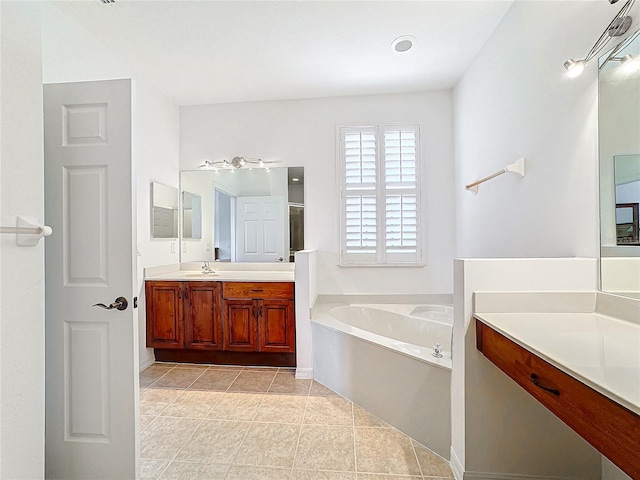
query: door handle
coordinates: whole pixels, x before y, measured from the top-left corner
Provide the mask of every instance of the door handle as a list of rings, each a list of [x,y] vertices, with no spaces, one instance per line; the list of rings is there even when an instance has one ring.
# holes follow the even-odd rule
[[[93,307],[99,307],[108,310],[116,309],[121,311],[125,310],[128,306],[128,303],[125,297],[117,297],[113,303],[112,303],[108,306],[102,303],[98,303],[93,305]]]

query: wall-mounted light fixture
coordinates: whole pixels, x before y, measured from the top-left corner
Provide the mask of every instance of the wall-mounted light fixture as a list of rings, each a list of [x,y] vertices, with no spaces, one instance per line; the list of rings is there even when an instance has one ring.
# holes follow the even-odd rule
[[[620,68],[624,74],[629,75],[634,73],[640,69],[640,57],[636,56],[635,57],[629,54],[619,57],[612,56],[606,61],[616,61],[621,62]]]
[[[259,158],[249,158],[236,156],[230,161],[226,159],[219,161],[210,162],[209,160],[205,160],[198,168],[212,170],[216,171],[221,169],[224,170],[248,169],[259,168],[267,170],[271,170],[269,166],[276,162],[269,161],[265,161]]]
[[[628,14],[636,0],[628,0],[598,39],[584,59],[577,60],[571,59],[567,60],[564,64],[567,77],[574,78],[580,75],[584,70],[586,64],[596,56],[609,42],[613,37],[617,37],[622,35],[628,31],[632,23],[632,18]],[[609,0],[610,3],[614,3],[618,0],[613,1]]]

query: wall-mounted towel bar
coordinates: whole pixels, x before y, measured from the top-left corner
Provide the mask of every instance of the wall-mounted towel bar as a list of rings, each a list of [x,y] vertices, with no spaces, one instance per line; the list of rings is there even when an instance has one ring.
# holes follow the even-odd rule
[[[479,192],[478,191],[478,186],[483,183],[503,174],[508,172],[517,174],[521,177],[525,176],[524,158],[521,158],[512,164],[508,165],[501,170],[495,173],[474,182],[465,186],[466,190],[469,190],[475,193]]]
[[[34,246],[38,244],[40,239],[48,236],[52,234],[52,229],[48,226],[39,224],[33,219],[27,217],[17,216],[17,225],[14,227],[4,226],[0,226],[0,234],[17,234],[16,243],[19,246]]]

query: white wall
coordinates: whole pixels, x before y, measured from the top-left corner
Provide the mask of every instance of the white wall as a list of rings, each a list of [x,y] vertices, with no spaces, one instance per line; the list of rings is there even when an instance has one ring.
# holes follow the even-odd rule
[[[571,80],[564,77],[562,63],[569,58],[583,58],[621,6],[602,1],[583,1],[561,2],[529,1],[514,3],[454,90],[456,231],[457,256],[466,257],[599,257],[598,218],[598,145],[597,61],[591,62],[581,77]],[[486,435],[478,429],[476,434],[465,431],[465,418],[459,415],[466,394],[468,407],[473,404],[473,390],[462,388],[463,370],[454,365],[453,398],[453,448],[464,466],[466,460],[468,469],[490,470],[491,459],[481,460]],[[504,175],[482,186],[477,196],[464,190],[464,184],[500,169],[520,156],[527,157],[526,176]],[[638,14],[634,13],[635,22],[630,31],[636,30]],[[483,419],[476,404],[476,419]],[[611,476],[610,470],[604,469],[604,479]],[[474,445],[481,446],[470,454],[469,448]],[[549,282],[538,287],[548,290]],[[595,271],[593,288],[597,288]]]
[[[139,332],[140,368],[143,369],[154,361],[153,350],[146,348],[146,312],[144,298],[143,268],[179,262],[179,247],[175,239],[151,239],[151,182],[158,182],[178,189],[179,169],[179,109],[166,97],[148,85],[137,81],[135,86],[134,123],[134,137],[135,144],[134,159],[137,169],[138,198],[137,203],[137,242],[139,247],[138,266]],[[171,251],[171,242],[176,243],[175,251]]]
[[[323,294],[344,293],[450,293],[452,289],[452,260],[454,252],[454,218],[453,195],[452,100],[450,91],[415,94],[370,96],[181,107],[180,169],[194,169],[206,159],[219,160],[239,155],[277,161],[283,166],[305,166],[305,248],[318,250],[318,292]],[[423,159],[423,221],[426,226],[424,268],[338,268],[339,187],[336,178],[336,125],[352,123],[420,123]]]
[[[102,80],[120,78],[134,78],[133,127],[133,151],[134,165],[137,170],[137,242],[140,252],[138,259],[139,336],[140,366],[144,368],[153,361],[153,350],[146,348],[146,328],[143,286],[143,268],[179,262],[179,251],[178,247],[171,253],[171,239],[151,239],[151,182],[156,181],[178,189],[179,171],[178,167],[179,143],[179,109],[165,96],[157,91],[147,82],[135,78],[136,67],[123,62],[81,25],[67,16],[53,4],[47,3],[43,5],[42,42],[42,73],[44,83]]]
[[[581,77],[571,80],[564,77],[563,62],[569,58],[583,58],[620,7],[604,1],[582,1],[562,2],[529,1],[514,3],[454,90],[456,169],[457,255],[464,257],[519,257],[598,256],[598,179],[597,62],[591,62]],[[509,173],[481,186],[478,195],[465,191],[463,186],[476,178],[496,171],[521,156],[527,157],[526,175],[523,179]]]
[[[35,479],[44,477],[44,240],[35,247],[16,247],[16,235],[0,235],[0,478],[15,479]],[[15,226],[18,214],[33,217],[40,222],[44,222],[42,79],[41,60],[40,7],[36,2],[0,2],[0,65],[1,75],[0,110],[1,114],[0,207],[0,225]]]

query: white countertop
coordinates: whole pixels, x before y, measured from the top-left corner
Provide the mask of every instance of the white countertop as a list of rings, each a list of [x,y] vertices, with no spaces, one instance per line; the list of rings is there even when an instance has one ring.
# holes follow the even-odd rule
[[[640,325],[597,312],[579,313],[483,313],[473,313],[478,319],[514,342],[623,406],[640,415]]]
[[[198,271],[185,271],[180,270],[157,275],[150,275],[145,277],[145,280],[162,281],[215,281],[238,282],[294,282],[294,271],[270,271],[262,270],[258,271],[246,270],[227,271],[219,270],[212,274],[203,274]]]
[[[287,262],[263,263],[240,263],[210,262],[209,266],[215,272],[207,275],[202,273],[202,262],[189,262],[149,267],[144,269],[144,280],[163,281],[214,281],[237,282],[295,282],[295,264]]]

